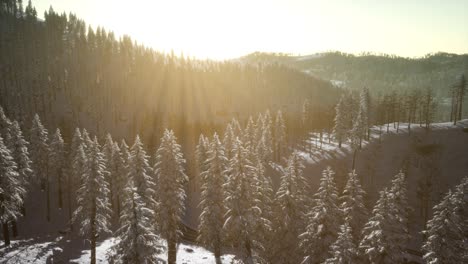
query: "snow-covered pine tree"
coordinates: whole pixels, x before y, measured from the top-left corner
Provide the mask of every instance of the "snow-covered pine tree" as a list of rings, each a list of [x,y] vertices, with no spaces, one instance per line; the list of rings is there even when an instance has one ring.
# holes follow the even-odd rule
[[[132,180],[137,193],[144,203],[147,208],[151,208],[154,210],[156,209],[155,192],[155,183],[152,177],[152,170],[149,164],[148,157],[139,136],[137,135],[134,143],[130,150],[130,156],[127,168],[127,179]]]
[[[274,146],[275,160],[280,162],[281,158],[287,153],[285,153],[287,149],[286,128],[285,123],[283,118],[282,111],[278,110],[276,117],[274,129]]]
[[[303,104],[302,107],[301,120],[301,124],[303,131],[305,137],[307,135],[310,124],[311,119],[310,114],[311,113],[310,108],[310,104],[308,99],[305,99]]]
[[[273,207],[272,226],[274,227],[273,238],[269,244],[265,246],[270,250],[271,257],[267,260],[272,263],[300,263],[302,259],[299,247],[299,241],[298,237],[300,233],[305,227],[305,214],[307,210],[308,200],[305,196],[308,190],[305,179],[303,175],[303,171],[304,167],[302,159],[297,152],[293,152],[288,160],[287,166],[281,176],[280,186],[275,195]]]
[[[341,205],[341,209],[343,213],[343,218],[349,225],[351,229],[352,233],[353,240],[356,245],[359,241],[362,228],[368,219],[368,213],[366,208],[364,204],[364,199],[365,193],[354,170],[348,174],[348,179],[342,195],[340,198]]]
[[[80,229],[80,235],[88,237],[91,243],[91,255],[90,264],[96,264],[96,243],[98,236],[109,231],[110,207],[108,200],[108,192],[109,194],[108,184],[105,180],[105,167],[103,155],[100,150],[100,147],[96,136],[90,145],[87,147],[86,156],[86,161],[84,165],[82,177],[82,183],[77,192],[77,208],[74,213],[73,218],[73,222],[78,222]],[[84,143],[79,148],[79,156],[85,155],[83,149]]]
[[[55,180],[58,186],[58,208],[63,208],[63,190],[64,178],[66,163],[66,155],[65,144],[63,139],[59,128],[57,128],[56,131],[52,137],[49,148],[50,149],[48,161],[49,161],[49,173],[55,176]]]
[[[368,115],[367,107],[367,103],[366,96],[363,89],[360,95],[360,99],[357,114],[353,121],[353,126],[350,132],[351,145],[353,146],[353,149],[362,148],[362,141],[365,137],[367,132],[368,126],[368,120],[367,113]]]
[[[398,218],[393,214],[390,194],[389,190],[386,188],[380,192],[380,196],[376,204],[373,209],[372,216],[365,225],[362,232],[362,239],[359,245],[360,255],[365,263],[380,263],[384,264],[397,263],[402,259],[404,253],[398,245],[399,243],[400,234],[396,233],[395,224],[398,224]]]
[[[9,129],[11,125],[11,123],[10,119],[6,116],[2,107],[0,105],[0,136],[4,138],[5,139],[8,137]]]
[[[93,141],[92,141],[90,136],[86,129],[84,128],[83,127],[82,133],[82,137],[84,144],[84,146],[83,146],[86,153],[86,149],[92,147],[93,145]]]
[[[229,161],[232,159],[234,146],[235,141],[235,137],[233,129],[231,124],[228,124],[224,133],[223,138],[223,146],[225,151],[225,155],[228,161]]]
[[[111,263],[118,264],[163,263],[165,262],[157,255],[162,253],[163,249],[159,236],[154,233],[153,222],[154,224],[154,213],[153,209],[147,207],[146,203],[138,193],[137,188],[133,186],[133,181],[130,180],[123,193],[124,203],[120,219],[121,227],[117,230],[117,234],[119,241],[112,249],[112,255],[110,258]]]
[[[161,234],[168,242],[168,264],[176,264],[176,249],[177,243],[181,234],[180,229],[181,218],[185,210],[185,186],[188,180],[184,170],[185,161],[182,154],[180,145],[178,143],[173,131],[166,129],[162,138],[158,149],[155,156],[154,174],[158,184],[156,189],[159,207],[157,214],[157,218]]]
[[[427,264],[458,263],[467,263],[468,257],[466,253],[467,233],[467,219],[466,211],[468,196],[468,177],[465,177],[460,185],[457,186],[454,194],[450,191],[446,194],[439,204],[434,207],[433,218],[427,222],[427,229],[424,233],[426,238],[422,247],[424,254],[423,258]]]
[[[263,246],[259,248],[259,249],[257,254],[264,260],[268,259],[270,253],[265,245],[270,242],[271,237],[272,225],[272,217],[273,191],[271,179],[265,173],[264,163],[261,159],[257,158],[255,163],[254,172],[255,188],[254,195],[256,196],[257,206],[261,211],[256,233],[259,235],[257,239],[260,243],[258,244]]]
[[[205,162],[206,169],[201,175],[201,201],[199,206],[202,212],[200,216],[199,233],[198,241],[203,245],[214,252],[215,258],[217,264],[221,264],[221,251],[223,243],[223,229],[225,209],[224,202],[224,185],[227,177],[225,168],[228,161],[224,153],[224,148],[217,134],[215,133],[209,148]]]
[[[352,233],[353,233],[352,229],[346,220],[345,224],[341,225],[337,240],[330,246],[330,253],[328,253],[332,256],[328,258],[323,264],[348,264],[359,263],[357,246],[355,245]]]
[[[33,170],[35,175],[41,183],[41,190],[46,190],[46,202],[47,206],[46,217],[47,221],[50,221],[50,187],[48,159],[49,151],[48,135],[48,131],[44,127],[41,122],[39,117],[36,113],[32,123],[32,127],[30,133],[30,142],[31,158],[33,166]]]
[[[230,163],[230,168],[228,180],[225,185],[226,194],[225,203],[227,209],[226,216],[226,220],[224,224],[224,228],[226,232],[226,237],[229,244],[238,249],[239,255],[246,263],[254,263],[254,256],[256,248],[259,246],[258,235],[256,232],[256,228],[261,220],[261,211],[258,207],[258,201],[255,192],[255,177],[252,165],[248,158],[248,152],[243,146],[243,144],[239,138],[237,138],[234,147],[234,155]]]
[[[102,150],[105,162],[105,165],[107,173],[105,178],[109,185],[109,200],[111,207],[111,208],[114,213],[115,208],[113,199],[114,195],[113,190],[114,192],[114,180],[116,176],[116,167],[114,163],[114,142],[109,132],[106,136],[104,146],[103,144]]]
[[[396,218],[397,222],[393,226],[395,234],[398,236],[398,246],[402,252],[406,252],[405,251],[408,245],[409,237],[409,214],[411,209],[408,203],[407,184],[405,175],[401,170],[394,178],[392,181],[392,185],[389,191],[389,195],[391,207],[392,207],[391,212]],[[404,259],[397,259],[397,262],[402,262]]]
[[[87,157],[85,151],[84,152],[85,147],[85,143],[84,142],[79,145],[78,146],[73,159],[71,166],[75,178],[68,183],[73,187],[70,189],[74,190],[73,195],[77,194],[79,189],[84,183],[84,176],[86,171],[86,167]],[[73,214],[72,213],[72,218],[70,218],[70,227],[72,231],[74,222],[73,218]],[[76,207],[77,205],[77,201],[76,198],[73,206]],[[78,186],[75,190],[74,186]],[[69,201],[69,204],[71,204],[71,201]]]
[[[262,131],[264,119],[262,114],[260,112],[257,117],[257,119],[254,126],[254,142],[258,142],[260,141],[263,134],[263,131]]]
[[[264,134],[262,135],[256,147],[255,153],[257,158],[261,160],[264,164],[269,164],[267,163],[272,160],[271,159],[272,150],[270,145],[267,145]]]
[[[262,127],[262,136],[264,137],[265,143],[268,147],[269,145],[273,152],[274,144],[273,145],[272,127],[272,119],[269,111],[268,109],[265,113],[263,120]]]
[[[29,144],[24,138],[22,131],[17,121],[13,121],[9,129],[9,137],[5,143],[10,151],[13,158],[16,164],[20,179],[22,187],[26,189],[30,183],[33,172],[31,166],[32,166],[29,154],[28,146]],[[23,205],[23,216],[25,212]],[[25,197],[22,197],[24,201]]]
[[[329,257],[329,249],[332,243],[336,240],[339,230],[342,213],[338,205],[338,195],[334,179],[334,173],[330,167],[329,167],[323,171],[318,191],[314,196],[314,206],[306,217],[308,224],[304,233],[299,236],[300,240],[300,245],[305,254],[305,257],[303,263],[321,263]]]
[[[123,139],[122,139],[120,144],[120,148],[122,155],[123,160],[125,165],[126,165],[127,167],[130,156],[130,153],[129,148],[125,140]],[[126,176],[126,173],[125,174]]]
[[[232,129],[235,136],[236,137],[240,137],[238,138],[242,137],[242,131],[243,131],[241,126],[239,122],[236,118],[233,118],[230,124],[231,124]]]
[[[370,139],[370,134],[371,132],[370,127],[372,126],[373,122],[372,109],[372,105],[370,93],[368,88],[366,86],[362,91],[361,95],[361,99],[365,104],[367,123],[366,121],[367,129],[366,127],[367,133],[367,137],[366,137],[369,142]]]
[[[250,154],[254,153],[255,147],[256,147],[255,136],[255,124],[253,120],[252,116],[250,116],[246,127],[244,131],[243,130],[242,141],[243,143],[245,148],[247,149]]]
[[[74,198],[72,198],[76,192],[78,186],[80,186],[80,182],[85,160],[84,151],[82,159],[78,158],[80,152],[79,147],[83,144],[83,139],[79,128],[75,128],[75,131],[71,141],[70,147],[68,153],[68,166],[69,170],[66,175],[67,188],[66,195],[67,195],[68,213],[70,224],[71,229],[73,229],[72,220],[72,216],[75,206]],[[75,161],[77,162],[75,165]],[[80,150],[83,151],[83,149]]]
[[[19,173],[17,171],[17,166],[12,156],[10,151],[3,142],[3,139],[0,135],[0,222],[3,227],[3,235],[5,246],[10,245],[10,240],[8,226],[8,222],[14,220],[21,215],[21,208],[23,204],[23,198],[27,191],[23,188]]]
[[[345,95],[342,95],[338,103],[335,108],[335,109],[336,114],[334,120],[335,124],[333,130],[333,134],[336,139],[338,142],[339,147],[341,148],[343,142],[346,141],[347,133],[347,127],[346,125],[347,123],[345,111],[346,111],[345,106]]]
[[[468,176],[465,176],[462,180],[460,184],[455,187],[455,191],[453,195],[453,199],[456,206],[456,211],[464,221],[463,226],[463,233],[465,238],[468,238]],[[463,255],[467,258],[468,258],[467,254]],[[464,262],[468,262],[468,261],[464,261]]]
[[[198,176],[202,173],[207,170],[207,166],[206,162],[210,145],[209,139],[207,138],[202,134],[200,134],[198,145],[196,147],[195,154],[196,164],[197,162]]]
[[[121,209],[123,205],[123,198],[121,194],[123,194],[125,190],[127,182],[127,169],[126,164],[118,143],[114,141],[113,148],[113,160],[111,169],[111,174],[114,175],[114,182],[113,189],[114,187],[113,194],[114,194],[113,198],[115,202],[115,215],[119,218],[121,213]]]

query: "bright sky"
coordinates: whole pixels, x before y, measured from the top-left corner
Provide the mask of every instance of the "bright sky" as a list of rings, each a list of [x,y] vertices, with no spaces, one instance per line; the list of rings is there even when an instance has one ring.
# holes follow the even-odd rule
[[[323,51],[336,50],[351,53],[359,53],[365,51],[394,54],[409,57],[419,57],[431,52],[468,53],[468,0],[394,0],[390,1],[364,0],[197,0],[32,0],[41,18],[51,4],[56,12],[72,12],[94,27],[99,25],[113,31],[117,36],[127,34],[137,41],[160,51],[180,53],[198,58],[227,59],[245,55],[255,51],[291,53],[304,55]]]

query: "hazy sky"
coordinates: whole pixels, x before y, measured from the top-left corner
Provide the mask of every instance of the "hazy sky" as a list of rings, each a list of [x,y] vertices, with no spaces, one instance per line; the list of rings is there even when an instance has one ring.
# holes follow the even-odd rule
[[[32,0],[41,18],[50,5],[58,12],[73,12],[88,23],[95,27],[99,25],[113,31],[118,35],[127,34],[139,42],[161,51],[171,51],[201,58],[223,59],[236,57],[257,51],[303,54],[332,50],[354,53],[359,53],[364,51],[379,52],[411,57],[419,57],[431,52],[444,51],[454,53],[468,53],[468,0],[319,0],[230,0],[162,0]]]

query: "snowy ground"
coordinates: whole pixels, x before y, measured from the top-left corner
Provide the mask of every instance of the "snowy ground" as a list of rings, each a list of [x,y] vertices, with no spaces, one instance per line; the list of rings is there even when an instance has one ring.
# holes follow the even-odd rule
[[[82,264],[89,263],[90,257],[90,250],[82,250],[77,252],[72,249],[78,243],[73,243],[67,238],[62,236],[54,238],[32,239],[11,241],[13,242],[8,248],[4,248],[0,243],[0,263],[4,264],[29,263],[39,263],[37,264],[48,263],[54,264],[61,263],[69,263]],[[201,247],[187,244],[180,244],[178,248],[177,259],[177,263],[184,264],[200,264],[215,263],[213,254],[209,251]],[[116,242],[115,238],[110,238],[98,243],[96,256],[97,262],[103,264],[108,263],[107,258],[109,250]],[[234,255],[223,255],[222,262],[226,264],[231,263]],[[167,255],[163,253],[160,257],[167,260]],[[52,241],[44,242],[45,239],[52,239]]]

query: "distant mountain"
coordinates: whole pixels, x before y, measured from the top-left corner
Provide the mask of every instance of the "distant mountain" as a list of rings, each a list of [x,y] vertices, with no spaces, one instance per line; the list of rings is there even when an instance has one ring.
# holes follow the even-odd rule
[[[338,52],[330,52],[301,56],[293,56],[281,53],[265,53],[255,52],[240,59],[246,62],[253,63],[257,62],[286,64],[314,76],[337,83],[341,86],[353,89],[359,89],[367,86],[373,93],[380,93],[393,90],[400,90],[424,88],[429,87],[434,89],[439,96],[444,97],[448,96],[449,88],[462,73],[468,74],[468,54],[459,55],[441,52],[427,55],[421,58],[407,58],[390,55],[381,55],[369,54],[355,55]]]

